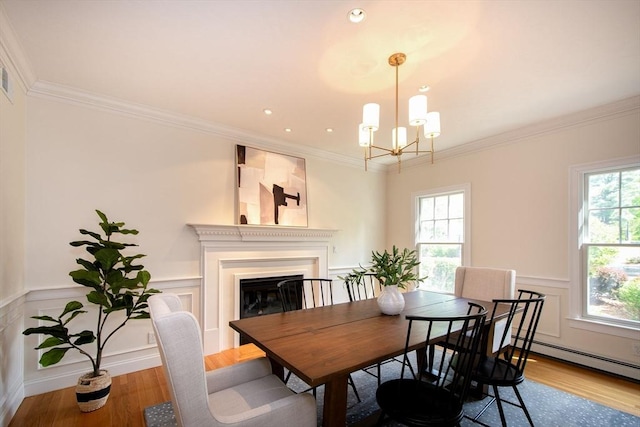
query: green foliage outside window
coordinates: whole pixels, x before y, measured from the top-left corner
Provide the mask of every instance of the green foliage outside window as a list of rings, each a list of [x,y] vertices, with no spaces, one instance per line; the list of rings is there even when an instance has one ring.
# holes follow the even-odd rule
[[[589,174],[587,180],[587,202],[586,206],[585,241],[587,245],[589,298],[588,311],[590,315],[601,316],[624,320],[640,321],[640,245],[640,180],[640,168],[636,167],[601,173]]]
[[[624,309],[628,312],[632,319],[640,320],[640,278],[635,278],[620,288],[619,293],[619,298],[624,304]]]

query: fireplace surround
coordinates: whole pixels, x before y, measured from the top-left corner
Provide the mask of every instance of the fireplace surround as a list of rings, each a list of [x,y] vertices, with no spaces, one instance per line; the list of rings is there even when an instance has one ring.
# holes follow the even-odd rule
[[[329,277],[328,265],[329,243],[337,230],[288,227],[273,227],[238,225],[216,225],[188,224],[196,231],[201,247],[201,268],[202,280],[201,317],[200,321],[205,354],[211,354],[240,345],[239,337],[228,325],[229,321],[240,319],[240,280],[247,279],[299,275],[306,277]]]

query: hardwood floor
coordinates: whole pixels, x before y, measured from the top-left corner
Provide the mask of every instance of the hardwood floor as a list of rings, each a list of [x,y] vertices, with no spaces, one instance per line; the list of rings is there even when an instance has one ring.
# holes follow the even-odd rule
[[[22,403],[8,427],[67,427],[112,426],[145,427],[143,413],[144,407],[170,400],[162,367],[157,367],[112,378],[111,394],[107,403],[102,409],[88,413],[80,413],[75,400],[75,388],[73,387],[26,398]],[[537,355],[532,355],[526,369],[527,378],[629,413],[640,416],[640,383],[627,380]],[[262,352],[253,345],[247,345],[237,348],[206,357],[205,364],[207,371],[242,361],[262,356]]]

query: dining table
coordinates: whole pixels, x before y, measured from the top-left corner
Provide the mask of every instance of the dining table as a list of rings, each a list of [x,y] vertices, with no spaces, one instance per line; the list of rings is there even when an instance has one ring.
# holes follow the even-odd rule
[[[358,370],[386,360],[404,353],[408,326],[407,315],[430,316],[453,316],[466,314],[469,302],[478,303],[491,312],[494,303],[463,298],[453,295],[421,290],[402,293],[405,300],[404,310],[398,315],[392,316],[382,314],[375,298],[326,306],[246,318],[230,321],[230,327],[261,349],[271,361],[273,372],[282,378],[286,367],[312,388],[325,384],[323,414],[323,427],[345,426],[347,410],[347,384],[349,374]],[[414,329],[409,341],[409,350],[414,350],[425,346],[423,330]]]

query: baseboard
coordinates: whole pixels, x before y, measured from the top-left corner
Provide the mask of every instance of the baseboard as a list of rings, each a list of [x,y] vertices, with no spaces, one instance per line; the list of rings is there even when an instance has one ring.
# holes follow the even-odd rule
[[[54,376],[25,381],[24,386],[24,396],[31,396],[48,392],[76,385],[79,377],[86,372],[86,369],[79,371],[74,371]],[[162,365],[159,354],[154,355],[144,356],[112,364],[103,364],[103,369],[107,369],[112,377],[155,367]]]
[[[25,396],[24,393],[24,386],[20,383],[6,394],[0,401],[0,425],[3,427],[7,427],[13,417],[17,411]]]
[[[640,366],[634,364],[616,360],[580,351],[538,341],[535,341],[532,347],[532,351],[548,357],[575,364],[587,368],[619,376],[636,382],[640,381]]]

